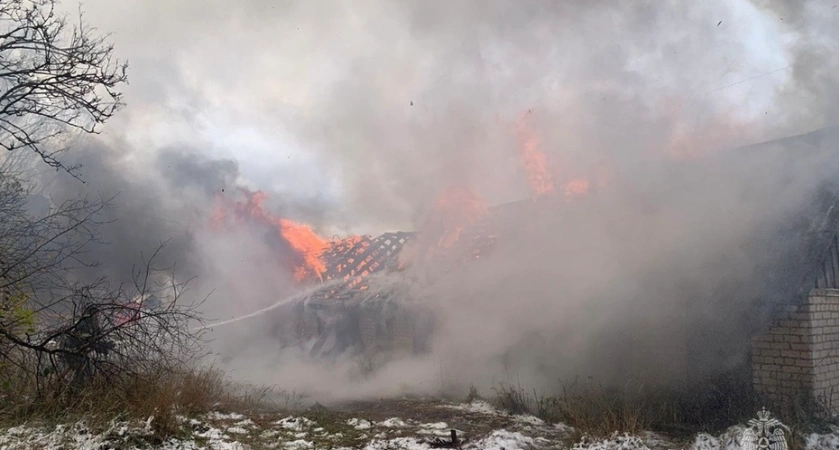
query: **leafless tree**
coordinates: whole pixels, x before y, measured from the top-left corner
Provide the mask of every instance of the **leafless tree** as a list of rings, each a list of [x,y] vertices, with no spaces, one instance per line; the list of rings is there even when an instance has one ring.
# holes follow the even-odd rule
[[[127,63],[112,58],[113,46],[83,21],[81,12],[76,25],[68,25],[67,17],[56,11],[56,0],[0,0],[0,146],[10,152],[29,149],[52,167],[73,172],[76,167],[67,167],[56,158],[62,147],[56,138],[73,129],[86,133],[98,133],[98,126],[110,119],[123,105],[119,85],[127,81]]]
[[[58,205],[43,217],[33,217],[26,207],[26,190],[23,183],[0,173],[0,268],[0,383],[13,378],[34,388],[37,393],[62,393],[96,381],[106,381],[112,384],[153,371],[176,371],[199,354],[201,337],[194,326],[201,323],[197,311],[198,303],[186,303],[182,297],[186,284],[176,282],[169,268],[158,268],[154,264],[160,248],[136,269],[131,284],[114,286],[105,278],[88,283],[75,277],[76,270],[89,264],[84,253],[98,240],[99,213],[110,205],[108,199],[92,200],[77,198]],[[150,298],[161,299],[158,306],[147,307]]]

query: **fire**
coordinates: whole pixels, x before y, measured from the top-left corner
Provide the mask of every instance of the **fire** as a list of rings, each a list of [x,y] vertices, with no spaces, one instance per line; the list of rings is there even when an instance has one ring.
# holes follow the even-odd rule
[[[487,205],[476,195],[468,189],[461,187],[453,187],[446,190],[441,194],[430,213],[427,228],[437,229],[439,237],[436,244],[437,249],[450,249],[459,241],[465,229],[482,217],[487,211]]]
[[[295,276],[298,281],[303,281],[309,274],[313,272],[320,278],[326,270],[326,266],[321,257],[329,242],[319,236],[307,225],[301,224],[285,219],[275,219],[279,226],[279,233],[304,260],[304,266],[300,266],[295,269]]]
[[[566,200],[572,200],[583,196],[589,193],[591,184],[588,178],[579,176],[563,183],[557,183],[549,173],[546,153],[540,150],[541,140],[529,125],[528,119],[532,113],[530,109],[516,121],[514,129],[518,143],[517,150],[523,163],[532,192],[537,197],[547,196],[557,194],[556,184],[560,185],[560,191]],[[606,181],[600,178],[599,182]]]
[[[315,279],[323,280],[323,275],[328,270],[323,257],[325,252],[333,245],[340,245],[349,249],[359,241],[360,237],[354,236],[337,242],[332,242],[318,235],[310,226],[277,216],[267,211],[263,205],[267,195],[261,191],[252,192],[242,188],[245,197],[244,201],[232,201],[221,195],[217,195],[217,201],[211,217],[211,226],[217,229],[232,218],[240,223],[250,220],[272,227],[294,252],[296,257],[295,265],[292,269],[295,279],[300,282]]]
[[[531,189],[535,195],[540,196],[555,193],[555,188],[554,183],[548,171],[546,155],[540,149],[541,141],[531,129],[528,125],[526,120],[530,114],[529,110],[515,123],[515,133],[518,141],[517,150],[523,163],[524,167]]]
[[[469,189],[462,186],[454,185],[443,190],[426,215],[425,221],[419,229],[418,235],[401,252],[397,270],[404,270],[416,260],[429,260],[444,253],[448,253],[456,247],[473,224],[480,220],[487,212],[487,205],[483,200]]]

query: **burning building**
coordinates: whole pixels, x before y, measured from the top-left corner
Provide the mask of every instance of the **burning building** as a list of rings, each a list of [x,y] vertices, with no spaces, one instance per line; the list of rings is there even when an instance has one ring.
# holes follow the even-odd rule
[[[673,191],[707,189],[717,176],[736,179],[748,173],[758,181],[725,194],[749,197],[751,189],[771,189],[770,196],[788,196],[786,186],[795,178],[814,177],[808,192],[797,199],[795,211],[786,211],[781,220],[759,223],[731,250],[749,265],[748,276],[730,277],[718,270],[698,284],[685,283],[666,328],[661,323],[638,332],[647,336],[647,341],[627,334],[591,351],[591,360],[605,359],[619,377],[642,365],[655,371],[654,358],[664,359],[685,385],[699,385],[715,377],[728,377],[729,389],[754,393],[772,404],[798,401],[804,397],[836,411],[838,403],[838,258],[837,127],[716,154],[703,161],[677,162],[672,170],[679,171],[681,164],[693,165]],[[529,218],[531,227],[539,227],[540,210],[564,210],[564,217],[571,221],[598,192],[585,181],[573,180],[557,189],[541,175],[533,181],[536,198],[486,208],[466,190],[450,190],[440,201],[442,214],[432,214],[421,231],[387,233],[377,237],[363,236],[334,241],[319,251],[316,262],[294,272],[309,289],[290,303],[271,312],[272,335],[285,345],[302,346],[312,357],[328,357],[350,352],[394,352],[415,353],[429,351],[441,312],[415,298],[417,288],[433,284],[453,268],[479,262],[503,250],[517,233],[524,234],[522,218]],[[676,350],[667,359],[652,353],[646,343],[665,341]],[[686,275],[680,265],[663,264],[662,276],[678,281]],[[585,192],[592,194],[579,202],[569,200]],[[302,261],[309,261],[312,253],[302,252]],[[553,189],[561,195],[544,195]],[[293,244],[306,251],[308,245]],[[296,228],[298,236],[307,234]]]

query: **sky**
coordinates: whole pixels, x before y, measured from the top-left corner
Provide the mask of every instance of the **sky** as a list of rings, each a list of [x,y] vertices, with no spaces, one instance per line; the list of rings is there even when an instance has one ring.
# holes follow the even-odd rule
[[[347,181],[329,169],[325,160],[344,151],[341,141],[329,141],[330,149],[314,151],[312,138],[300,136],[300,125],[330,128],[322,113],[326,103],[344,101],[338,97],[330,98],[330,91],[355,74],[354,66],[379,72],[375,88],[387,102],[402,103],[402,115],[415,100],[418,108],[423,108],[424,79],[440,64],[437,54],[451,44],[409,31],[407,11],[375,2],[269,2],[179,1],[140,0],[119,2],[88,0],[80,4],[90,24],[111,35],[117,56],[130,61],[130,84],[125,87],[127,107],[104,128],[104,137],[130,145],[133,158],[146,162],[159,148],[174,146],[200,147],[205,156],[237,160],[243,183],[256,188],[283,193],[337,210],[347,201]],[[721,22],[704,24],[723,37],[722,45],[745,44],[747,51],[736,57],[710,47],[703,60],[685,60],[684,71],[695,73],[690,84],[680,88],[705,94],[748,115],[761,115],[772,100],[771,92],[789,78],[788,61],[783,47],[787,38],[772,17],[749,2],[741,0],[730,2],[710,2],[708,19]],[[517,51],[503,40],[486,39],[479,50],[489,67],[489,82],[520,74],[522,60],[510,56]],[[643,76],[656,80],[662,54],[641,51],[626,64]],[[354,216],[346,218],[351,226],[375,227]],[[554,61],[547,73],[561,75],[566,68]],[[562,81],[548,82],[548,91],[562,92]],[[409,227],[405,220],[397,220],[382,227]],[[62,5],[72,11],[80,5],[70,0]],[[667,19],[679,24],[679,16]]]

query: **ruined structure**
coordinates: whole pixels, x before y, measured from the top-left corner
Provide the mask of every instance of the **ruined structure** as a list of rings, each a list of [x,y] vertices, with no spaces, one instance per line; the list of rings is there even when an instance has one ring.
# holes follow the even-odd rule
[[[742,358],[729,375],[736,381],[729,388],[747,392],[777,409],[799,403],[804,400],[836,413],[838,406],[838,260],[837,127],[722,153],[710,159],[711,174],[723,171],[731,177],[766,169],[767,177],[783,177],[763,180],[757,187],[777,186],[779,196],[785,195],[786,177],[814,176],[816,188],[802,199],[797,210],[779,223],[761,225],[740,249],[754,261],[754,277],[747,280],[719,280],[720,286],[710,286],[701,303],[717,296],[713,306],[718,312],[707,322],[727,332],[708,331],[707,324],[692,324],[689,318],[710,315],[694,311],[702,301],[687,295],[679,307],[687,320],[675,327],[685,330],[685,361],[676,361],[689,385],[708,375],[706,368],[722,357]],[[420,352],[427,351],[436,316],[423,305],[412,304],[397,286],[376,284],[402,269],[400,257],[418,237],[416,233],[388,233],[375,238],[367,237],[332,247],[325,258],[327,269],[321,286],[294,304],[293,312],[278,312],[276,333],[288,341],[305,342],[310,355],[323,357],[351,350],[363,352]],[[463,264],[492,251],[496,243],[505,237],[496,224],[529,216],[528,210],[546,205],[529,200],[494,207],[461,234],[461,248],[453,252]],[[825,163],[821,173],[804,172],[797,162],[815,156]],[[726,309],[736,302],[739,310]],[[768,160],[777,166],[770,170]]]
[[[389,274],[403,271],[403,264],[400,260],[401,253],[417,235],[412,232],[392,232],[376,237],[364,236],[349,243],[335,243],[323,256],[328,266],[321,287],[295,301],[292,310],[284,309],[276,311],[275,335],[289,342],[305,342],[312,357],[329,357],[348,351],[371,353],[383,352],[418,353],[428,350],[434,323],[434,313],[424,305],[411,304],[401,287],[388,278]],[[496,236],[489,229],[486,221],[480,220],[471,226],[456,251],[447,252],[447,256],[457,255],[462,262],[467,262],[492,248]]]

